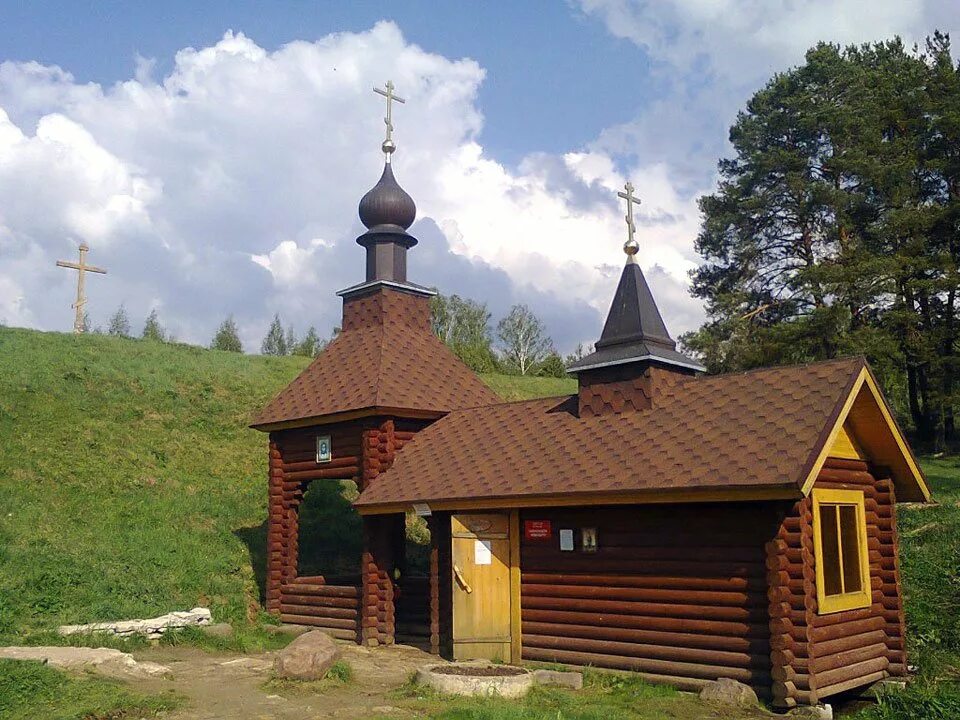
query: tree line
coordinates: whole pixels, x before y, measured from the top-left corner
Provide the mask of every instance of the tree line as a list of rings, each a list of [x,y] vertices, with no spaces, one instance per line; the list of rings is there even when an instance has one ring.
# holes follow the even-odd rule
[[[899,415],[909,419],[919,441],[941,448],[957,440],[955,420],[960,366],[958,299],[960,256],[960,67],[952,59],[949,37],[936,32],[922,48],[907,49],[899,39],[855,47],[820,44],[808,52],[803,65],[774,76],[747,104],[729,133],[735,156],[719,161],[720,181],[717,191],[700,199],[702,226],[695,245],[704,262],[692,274],[692,293],[704,301],[709,319],[700,329],[681,338],[687,348],[697,353],[713,373],[863,353],[870,360]]]
[[[328,341],[320,337],[312,325],[303,336],[299,337],[291,324],[285,331],[279,316],[276,314],[261,345],[261,354],[278,356],[291,355],[315,357],[326,347]],[[173,343],[177,341],[173,333],[162,326],[156,309],[152,309],[146,319],[139,335],[134,335],[129,316],[123,304],[109,319],[105,330],[99,326],[91,328],[88,314],[84,318],[84,331],[96,334],[107,334],[113,336],[131,338],[137,337],[144,340]],[[209,344],[209,349],[240,353],[244,352],[237,325],[232,314],[221,322]]]
[[[476,372],[566,377],[565,366],[584,355],[584,348],[580,345],[573,354],[563,358],[558,354],[542,320],[523,304],[514,305],[494,328],[491,314],[485,304],[455,295],[438,295],[431,300],[431,324],[434,334],[442,341],[467,365]],[[329,339],[321,337],[314,326],[310,326],[303,336],[298,336],[293,326],[284,324],[279,314],[275,314],[260,347],[261,354],[275,356],[294,355],[316,357],[341,330],[334,327]],[[236,322],[231,314],[219,325],[209,345],[211,349],[242,353],[243,348]],[[126,308],[122,304],[108,321],[107,331],[97,326],[92,332],[124,337],[134,337]],[[175,342],[174,336],[160,324],[157,309],[152,309],[138,338],[160,342]]]
[[[438,294],[431,300],[431,318],[433,332],[441,340],[471,369],[479,373],[498,373],[560,377],[566,377],[565,366],[585,353],[582,346],[565,358],[558,354],[542,320],[533,313],[527,305],[517,303],[493,328],[492,315],[485,304],[455,295],[446,296]]]

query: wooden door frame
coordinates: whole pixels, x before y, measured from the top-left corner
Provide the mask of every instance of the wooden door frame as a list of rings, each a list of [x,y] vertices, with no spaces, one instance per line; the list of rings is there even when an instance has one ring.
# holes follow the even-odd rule
[[[520,553],[520,532],[519,509],[511,509],[509,513],[509,535],[510,557],[509,575],[510,581],[510,619],[511,641],[511,663],[520,664],[522,653],[521,622],[521,576]]]
[[[461,514],[485,514],[506,516],[508,520],[508,543],[509,549],[508,568],[509,588],[510,662],[516,664],[521,661],[522,651],[521,622],[521,578],[520,555],[520,523],[519,508],[508,510],[499,510],[451,512],[447,523],[452,531],[452,522],[454,517]],[[450,642],[452,648],[456,641],[454,633],[455,623],[453,616],[453,596],[451,593],[450,620]],[[454,538],[452,532],[449,539],[451,545],[449,563],[453,562],[453,544]],[[450,575],[451,586],[455,582],[451,564]]]

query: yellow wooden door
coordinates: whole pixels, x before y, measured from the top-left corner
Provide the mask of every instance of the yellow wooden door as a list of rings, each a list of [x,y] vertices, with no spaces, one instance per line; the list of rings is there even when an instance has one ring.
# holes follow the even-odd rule
[[[505,514],[457,514],[452,517],[453,569],[453,636],[454,656],[456,660],[483,659],[511,661],[511,566],[510,517]]]

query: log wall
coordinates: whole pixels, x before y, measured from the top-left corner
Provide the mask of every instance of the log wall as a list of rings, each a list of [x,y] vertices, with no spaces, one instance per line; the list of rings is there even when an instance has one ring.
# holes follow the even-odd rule
[[[392,642],[395,635],[392,580],[389,576],[395,560],[392,548],[399,542],[402,547],[403,529],[394,518],[386,524],[393,530],[364,532],[371,544],[357,560],[357,576],[353,578],[298,577],[299,543],[299,509],[311,482],[354,480],[361,489],[392,465],[395,455],[426,424],[422,421],[367,418],[343,423],[274,432],[270,434],[269,453],[266,598],[267,610],[287,622],[317,626],[340,638],[351,637],[371,644]],[[332,460],[322,464],[316,462],[316,435],[331,435]],[[366,627],[361,624],[363,603],[369,606]],[[381,532],[393,533],[387,537],[380,537]]]
[[[436,512],[427,519],[431,537],[430,567],[429,580],[430,606],[430,653],[452,658],[453,645],[452,630],[453,579],[452,572],[452,545],[451,514],[446,512]]]
[[[897,552],[898,545],[893,484],[889,478],[875,478],[864,461],[829,458],[817,478],[814,488],[856,489],[864,491],[872,601],[869,607],[828,614],[818,614],[811,498],[806,498],[794,505],[785,516],[776,536],[767,546],[770,615],[772,692],[775,704],[782,707],[816,703],[832,695],[870,684],[887,676],[905,674],[904,623]]]
[[[321,576],[295,578],[281,587],[280,619],[286,623],[314,626],[339,639],[358,641],[360,590],[359,578],[325,578]]]
[[[724,676],[753,685],[761,695],[770,695],[770,645],[764,545],[780,522],[771,503],[738,504],[728,503],[527,511],[521,514],[521,590],[523,659],[631,670],[690,689]],[[525,520],[550,520],[552,533],[548,540],[529,540],[522,534]],[[598,550],[592,554],[581,550],[579,528],[597,528]],[[575,551],[559,551],[559,529],[575,530]]]
[[[395,641],[402,644],[411,645],[431,652],[431,588],[429,576],[413,576],[402,573],[395,595],[395,610],[396,624]]]

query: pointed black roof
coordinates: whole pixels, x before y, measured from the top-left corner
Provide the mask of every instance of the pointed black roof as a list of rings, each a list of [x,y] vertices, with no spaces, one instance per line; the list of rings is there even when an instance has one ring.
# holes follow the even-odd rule
[[[601,337],[595,344],[595,351],[570,365],[567,370],[572,373],[596,368],[642,361],[654,361],[696,371],[705,371],[704,366],[676,350],[676,342],[670,337],[649,287],[639,266],[631,256],[623,270]]]

